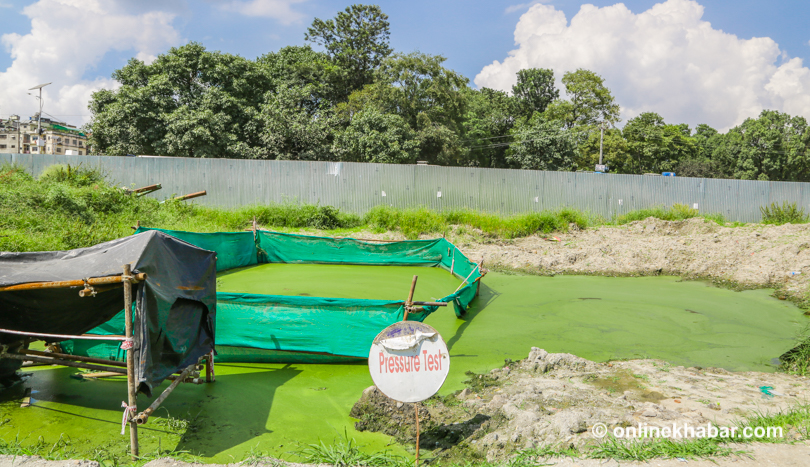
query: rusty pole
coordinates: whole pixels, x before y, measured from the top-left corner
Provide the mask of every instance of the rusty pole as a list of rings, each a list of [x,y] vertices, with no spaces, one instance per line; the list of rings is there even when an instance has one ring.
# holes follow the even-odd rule
[[[123,265],[124,292],[125,310],[125,336],[128,340],[129,348],[126,355],[127,371],[128,401],[126,411],[126,415],[130,422],[130,431],[131,455],[133,459],[137,459],[139,455],[139,447],[137,429],[137,424],[134,416],[137,411],[136,404],[137,395],[135,377],[134,344],[133,337],[134,319],[132,305],[131,265],[128,263]]]

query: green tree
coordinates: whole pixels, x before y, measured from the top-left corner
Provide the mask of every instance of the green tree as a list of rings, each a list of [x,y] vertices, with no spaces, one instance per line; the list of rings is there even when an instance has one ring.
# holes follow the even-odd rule
[[[475,90],[467,88],[463,90],[466,102],[462,123],[465,146],[469,149],[468,160],[469,164],[481,167],[502,168],[511,166],[505,157],[511,138],[510,131],[515,123],[515,99],[504,92],[486,88]]]
[[[754,180],[795,181],[810,181],[810,134],[806,120],[802,117],[792,117],[785,113],[765,109],[756,119],[748,118],[741,125],[730,130],[713,154],[713,158],[728,169],[734,178]]]
[[[708,125],[704,124],[699,124],[695,129],[692,137],[696,145],[696,154],[680,159],[677,165],[674,169],[678,176],[704,178],[723,178],[730,175],[719,162],[713,159],[713,153],[722,143],[724,135]]]
[[[563,129],[559,121],[545,119],[542,114],[536,114],[527,122],[517,124],[513,130],[514,140],[507,153],[507,159],[516,166],[522,169],[561,171],[568,171],[576,169],[576,145],[571,133]]]
[[[316,18],[305,34],[305,39],[324,47],[327,53],[338,65],[346,70],[344,96],[348,96],[352,91],[360,89],[373,81],[373,72],[392,51],[389,42],[390,32],[388,18],[377,5],[365,5],[355,4],[338,13],[335,18],[324,21]]]
[[[399,115],[391,114],[384,114],[374,109],[370,109],[353,114],[349,124],[346,129],[337,133],[331,150],[339,160],[357,162],[394,163],[414,163],[419,146],[414,133]]]
[[[270,52],[258,58],[257,62],[269,80],[269,85],[267,89],[274,90],[279,86],[295,87],[312,86],[314,99],[313,104],[319,107],[333,106],[345,98],[343,86],[347,71],[336,64],[325,53],[313,51],[310,46],[287,46],[276,52]]]
[[[315,98],[315,88],[312,84],[301,87],[290,87],[282,85],[275,93],[267,94],[266,103],[262,105],[259,117],[262,123],[261,140],[263,144],[262,158],[285,160],[333,160],[330,147],[334,131],[335,122],[330,109],[321,109],[311,103]]]
[[[605,87],[603,78],[594,72],[582,69],[565,73],[562,82],[566,89],[567,100],[555,100],[546,111],[548,119],[560,120],[568,130],[578,127],[592,127],[601,122],[606,122],[610,124],[614,124],[620,121],[620,107],[616,103],[609,89]]]
[[[378,104],[388,112],[400,114],[412,128],[418,129],[420,116],[427,117],[429,122],[442,124],[454,130],[461,121],[463,113],[465,100],[461,91],[467,86],[468,78],[441,66],[447,59],[443,57],[414,52],[409,54],[398,54],[384,61],[376,71],[376,81],[373,93]]]
[[[264,95],[272,86],[272,80],[261,66],[255,62],[237,56],[208,51],[199,43],[192,43],[171,49],[149,65],[134,59],[112,74],[122,85],[118,90],[102,90],[94,93],[89,106],[93,116],[89,126],[93,135],[90,142],[98,152],[112,155],[135,154],[153,154],[190,157],[250,157],[245,147],[258,147],[260,142],[254,119]]]
[[[634,173],[630,156],[628,152],[627,143],[622,134],[621,130],[614,128],[607,128],[604,133],[604,138],[602,142],[602,150],[603,154],[602,163],[608,166],[611,173]],[[587,134],[587,138],[580,142],[577,148],[577,166],[579,169],[594,170],[595,166],[599,161],[600,143],[601,135],[599,131],[594,131]]]
[[[627,143],[627,147],[630,159],[627,165],[631,172],[639,174],[648,172],[659,173],[666,171],[673,171],[681,159],[697,156],[697,144],[690,136],[691,132],[686,124],[674,125],[667,125],[661,116],[652,112],[645,112],[627,122],[622,133]]]
[[[559,91],[555,87],[553,70],[549,69],[528,68],[519,70],[517,74],[517,82],[512,88],[513,95],[518,102],[517,109],[521,116],[528,119],[532,116],[534,112],[544,112],[551,102],[559,98]]]

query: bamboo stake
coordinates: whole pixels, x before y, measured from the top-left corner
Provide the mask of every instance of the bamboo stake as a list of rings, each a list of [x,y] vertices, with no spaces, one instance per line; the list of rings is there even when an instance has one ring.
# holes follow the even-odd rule
[[[131,193],[139,194],[143,195],[162,189],[162,185],[160,184],[154,184],[147,186],[143,187],[132,190]]]
[[[180,196],[172,199],[176,200],[186,200],[207,195],[207,193],[204,189],[204,191],[197,192]]]
[[[130,431],[131,453],[133,460],[139,456],[139,447],[137,429],[137,424],[133,418],[129,416],[130,410],[137,411],[137,392],[135,378],[134,343],[126,352],[127,385],[128,391],[127,415],[130,420]],[[129,263],[123,265],[124,293],[125,317],[125,336],[129,339],[133,338],[134,319],[132,305],[132,285],[130,281],[131,270]]]
[[[404,316],[403,321],[407,320],[410,309],[412,306],[412,301],[417,281],[418,276],[414,274],[408,298],[405,303],[404,308]]]
[[[20,406],[20,408],[25,408],[30,407],[31,403],[31,395],[32,391],[31,388],[26,388],[24,395],[24,397]]]
[[[448,304],[449,303],[443,302],[429,302],[417,301],[413,301],[412,300],[411,305],[428,306],[447,306]],[[405,304],[408,302],[400,302],[396,304]]]
[[[94,370],[105,371],[120,371],[120,368],[110,366],[96,365],[66,360],[18,354],[16,353],[6,353],[0,354],[0,358],[5,358],[26,361],[30,361],[47,364]]]
[[[126,367],[126,363],[122,362],[91,357],[73,355],[51,352],[46,352],[28,349],[22,349],[17,353],[28,355],[61,359],[92,363],[113,366]]]
[[[116,290],[122,287],[124,284],[114,284],[114,285],[95,287],[90,287],[83,289],[79,291],[79,296],[84,298],[85,297],[91,297],[96,295],[102,293],[112,290]]]
[[[148,408],[136,416],[133,423],[142,424],[146,423],[149,417],[182,381],[185,380],[187,375],[196,368],[196,364],[187,367],[161,394]]]
[[[124,372],[102,372],[100,373],[83,373],[71,375],[71,377],[81,379],[93,379],[122,376],[126,376]]]
[[[419,463],[419,453],[420,435],[419,420],[418,407],[417,403],[414,403],[416,419],[416,446],[415,465],[418,467]]]
[[[80,287],[87,285],[91,286],[113,284],[125,282],[122,275],[109,276],[77,280],[48,282],[36,282],[20,284],[10,286],[0,287],[0,292],[9,291],[44,289]],[[145,273],[134,274],[131,282],[135,283],[143,281],[147,277]]]

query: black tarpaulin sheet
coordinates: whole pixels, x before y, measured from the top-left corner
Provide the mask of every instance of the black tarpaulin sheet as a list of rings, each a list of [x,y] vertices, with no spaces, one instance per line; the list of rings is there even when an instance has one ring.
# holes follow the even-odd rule
[[[26,283],[78,280],[123,274],[123,264],[130,263],[133,273],[147,273],[147,280],[134,286],[133,298],[137,308],[134,325],[136,377],[140,391],[149,395],[154,387],[171,374],[196,362],[198,358],[214,349],[216,297],[216,255],[158,231],[150,231],[86,248],[64,251],[18,253],[0,252],[0,287]],[[100,293],[93,297],[81,298],[77,288],[45,289],[0,292],[0,328],[39,333],[80,335],[111,319],[124,308],[122,287]],[[7,344],[20,341],[22,336],[0,333],[0,343]]]

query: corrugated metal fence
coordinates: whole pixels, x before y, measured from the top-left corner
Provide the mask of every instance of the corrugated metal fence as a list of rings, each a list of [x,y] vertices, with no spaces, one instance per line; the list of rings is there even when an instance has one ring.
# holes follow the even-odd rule
[[[119,185],[133,188],[161,182],[163,189],[155,194],[159,198],[207,190],[208,195],[194,202],[226,207],[288,201],[337,206],[346,211],[362,214],[374,206],[383,204],[398,207],[424,206],[432,209],[469,208],[487,212],[516,213],[572,207],[607,217],[637,209],[682,203],[706,213],[720,213],[731,221],[757,222],[761,217],[759,208],[772,202],[795,202],[806,210],[810,209],[810,183],[771,182],[627,175],[379,164],[154,157],[130,157],[0,154],[0,161],[20,164],[36,175],[52,164],[81,164],[100,167]]]

